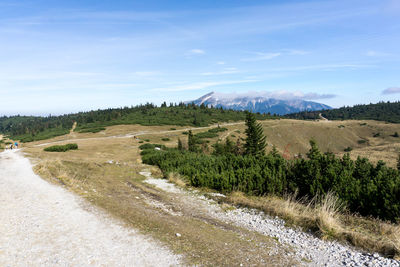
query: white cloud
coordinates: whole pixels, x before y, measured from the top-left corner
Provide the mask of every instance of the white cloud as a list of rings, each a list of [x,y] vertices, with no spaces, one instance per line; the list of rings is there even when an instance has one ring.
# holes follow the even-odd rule
[[[246,93],[234,93],[230,94],[220,93],[216,93],[216,96],[221,99],[231,100],[236,98],[251,97],[256,97],[271,98],[283,100],[310,100],[325,99],[329,99],[337,96],[333,94],[326,94],[312,93],[314,92],[308,93],[304,93],[300,91],[294,91],[280,90],[278,91],[263,91],[259,92],[255,91],[251,91]]]
[[[188,52],[191,54],[196,54],[200,55],[201,54],[205,54],[205,51],[201,49],[192,49]]]
[[[218,61],[217,64],[220,65],[224,65],[226,63],[223,61]]]
[[[320,70],[327,71],[337,69],[358,69],[376,67],[375,65],[360,64],[348,63],[338,63],[336,64],[328,64],[312,65],[296,66],[292,67],[276,68],[267,69],[264,71],[280,72],[284,72],[289,71],[287,72],[296,71]]]
[[[382,91],[382,94],[386,95],[389,94],[400,94],[400,87],[392,87],[388,88]]]
[[[242,59],[242,61],[259,61],[268,60],[272,59],[281,55],[281,53],[279,52],[274,53],[270,53],[256,52],[254,57],[246,58]]]
[[[153,71],[137,71],[139,72],[135,72],[134,75],[137,76],[144,77],[153,76],[159,74],[159,72]]]
[[[201,75],[206,76],[219,75],[223,75],[230,74],[239,73],[239,70],[237,68],[231,67],[229,68],[225,68],[221,71],[215,72],[207,72],[201,73]]]
[[[302,50],[290,49],[288,49],[287,52],[290,55],[305,55],[310,53],[310,52]]]
[[[257,82],[257,80],[235,80],[233,81],[222,81],[204,82],[192,83],[181,85],[169,87],[159,88],[155,88],[151,90],[153,91],[172,92],[179,91],[183,91],[196,90],[205,89],[213,86],[217,86],[235,84],[246,83]]]
[[[390,54],[383,52],[372,50],[370,50],[366,52],[366,56],[371,57],[380,57],[389,56]]]

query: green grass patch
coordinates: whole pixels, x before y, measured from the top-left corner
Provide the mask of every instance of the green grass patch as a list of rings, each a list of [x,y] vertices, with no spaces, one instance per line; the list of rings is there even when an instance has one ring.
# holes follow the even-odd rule
[[[76,150],[78,149],[78,145],[75,143],[69,143],[71,144],[61,145],[56,145],[45,148],[44,147],[44,151],[49,152],[65,152],[71,150]]]

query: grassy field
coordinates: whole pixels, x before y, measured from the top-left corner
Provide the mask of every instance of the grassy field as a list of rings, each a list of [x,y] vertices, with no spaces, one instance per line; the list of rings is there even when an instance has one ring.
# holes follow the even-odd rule
[[[24,144],[24,150],[36,164],[35,171],[43,177],[54,183],[59,184],[78,194],[97,206],[105,209],[128,224],[162,241],[177,253],[182,253],[188,263],[210,265],[236,265],[246,259],[251,258],[249,264],[262,265],[263,261],[268,260],[271,266],[291,263],[292,259],[280,256],[270,256],[267,251],[277,245],[275,240],[209,218],[200,211],[188,210],[178,199],[143,182],[144,177],[138,173],[149,168],[155,175],[162,176],[158,169],[142,164],[140,157],[138,146],[147,142],[176,146],[178,138],[187,143],[187,127],[165,126],[120,125],[108,127],[103,131],[96,133],[79,133],[72,131],[67,135],[57,137],[52,139]],[[314,137],[323,152],[330,151],[336,154],[343,154],[345,148],[352,147],[351,157],[367,156],[374,162],[382,158],[391,166],[395,166],[400,143],[400,138],[392,137],[395,131],[400,132],[400,125],[371,121],[348,121],[320,122],[288,120],[261,121],[271,150],[273,145],[288,158],[292,158],[299,154],[305,154],[309,148],[309,139]],[[398,231],[398,227],[382,222],[347,215],[339,219],[355,230],[338,239],[348,240],[361,247],[374,250],[373,243],[379,244],[380,252],[388,243],[399,242],[400,236],[393,237],[392,231]],[[295,203],[288,205],[286,199],[250,198],[234,194],[227,199],[232,204],[256,207],[264,210],[269,213],[283,217],[294,224],[307,227],[307,222],[319,223],[318,218],[313,215],[313,211]],[[228,130],[209,140],[211,144],[219,140],[224,141],[228,136],[233,140],[244,136],[245,126],[243,122],[222,125]],[[78,144],[79,150],[64,152],[44,152],[44,148],[53,145],[61,145],[72,142]],[[175,211],[180,212],[184,216],[174,216],[148,204],[145,200],[149,198],[163,203]],[[192,128],[194,134],[205,131],[218,125],[214,125],[206,128]],[[280,253],[285,254],[285,248],[279,247]],[[176,233],[183,234],[180,238],[176,238]]]

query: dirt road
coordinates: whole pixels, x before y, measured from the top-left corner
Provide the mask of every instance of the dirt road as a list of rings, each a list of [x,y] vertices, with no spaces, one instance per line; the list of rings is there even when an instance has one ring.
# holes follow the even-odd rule
[[[172,266],[179,265],[180,258],[172,253],[155,241],[142,235],[131,229],[126,228],[119,222],[83,201],[64,189],[50,184],[34,174],[29,160],[22,156],[22,152],[13,150],[0,153],[0,266]]]

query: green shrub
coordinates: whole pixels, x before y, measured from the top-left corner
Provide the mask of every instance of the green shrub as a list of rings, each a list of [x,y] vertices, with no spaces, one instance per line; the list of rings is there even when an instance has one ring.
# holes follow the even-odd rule
[[[140,140],[139,143],[144,143],[144,141]]]
[[[356,142],[359,144],[363,144],[367,143],[367,140],[363,139],[361,139]]]
[[[78,149],[78,145],[75,143],[69,143],[71,144],[61,145],[56,145],[45,148],[44,147],[44,151],[51,152],[65,152],[69,150],[76,150]]]
[[[103,127],[94,127],[92,128],[85,128],[78,131],[80,133],[88,133],[88,132],[92,133],[96,133],[107,129]]]
[[[351,152],[353,149],[354,148],[348,147],[343,150],[346,152]]]
[[[164,150],[166,149],[166,146],[161,144],[153,144],[147,143],[142,145],[141,145],[138,147],[142,150],[151,149],[157,148],[156,147],[160,148]]]
[[[176,128],[170,128],[170,130],[176,130]]]
[[[380,135],[380,133],[377,133],[373,134],[373,137],[379,137]]]
[[[144,139],[145,142],[150,142],[150,139]]]
[[[170,139],[168,138],[163,138],[160,140],[165,141],[170,141]]]

